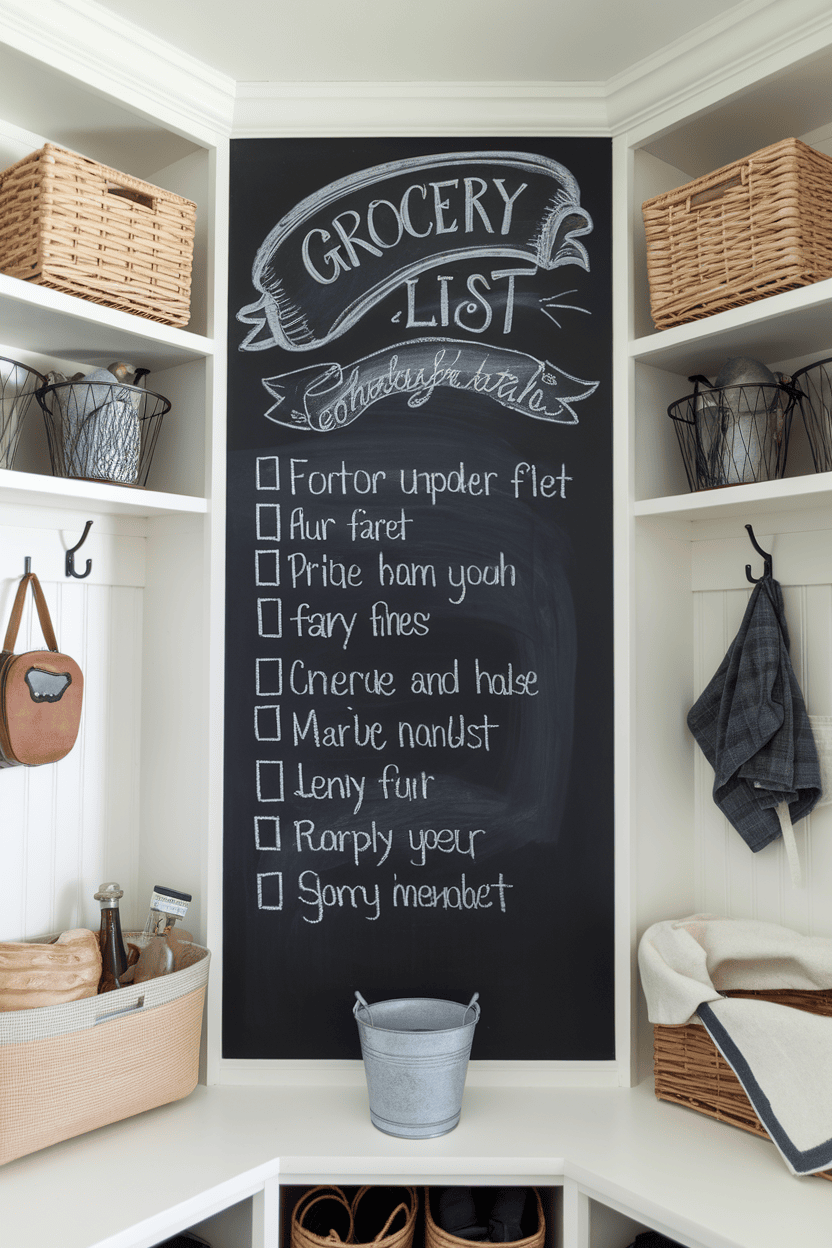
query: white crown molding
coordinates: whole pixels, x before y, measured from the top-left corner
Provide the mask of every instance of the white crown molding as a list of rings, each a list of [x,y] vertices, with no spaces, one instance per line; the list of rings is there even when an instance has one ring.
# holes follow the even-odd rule
[[[236,84],[233,80],[137,26],[115,16],[91,0],[0,0],[0,36],[4,43],[114,97],[137,112],[164,122],[188,137],[211,143],[231,132]]]
[[[90,0],[0,0],[0,34],[6,43],[118,99],[128,106],[196,139],[211,143],[219,136],[252,137],[323,135],[616,135],[626,131],[633,142],[758,80],[832,43],[832,11],[827,0],[748,0],[605,82],[358,82],[240,83]]]
[[[832,43],[832,11],[827,0],[748,0],[605,82],[374,82],[238,83],[232,133],[234,137],[373,134],[526,134],[613,135],[638,128],[647,132],[696,110]]]
[[[518,135],[548,134],[603,135],[609,134],[603,85],[599,83],[437,82],[307,82],[303,83],[238,83],[233,126],[233,137],[253,137],[327,135],[452,135],[459,134]]]
[[[609,133],[648,131],[655,133],[657,129],[739,91],[794,62],[817,53],[832,42],[832,12],[828,0],[749,0],[605,82]],[[637,142],[638,132],[630,137]]]

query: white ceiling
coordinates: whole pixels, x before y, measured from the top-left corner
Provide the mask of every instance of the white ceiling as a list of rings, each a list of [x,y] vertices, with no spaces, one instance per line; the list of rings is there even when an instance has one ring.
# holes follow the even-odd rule
[[[746,0],[733,4],[720,0],[289,0],[202,0],[195,4],[174,0],[98,0],[103,7],[240,82],[438,81],[443,82],[604,82],[707,23],[741,9],[745,13],[766,7],[770,0]]]

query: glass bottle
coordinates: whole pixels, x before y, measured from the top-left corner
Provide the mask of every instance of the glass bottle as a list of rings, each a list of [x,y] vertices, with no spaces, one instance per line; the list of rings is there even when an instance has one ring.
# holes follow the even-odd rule
[[[146,942],[153,936],[164,936],[174,925],[178,919],[183,919],[186,915],[192,895],[176,891],[164,886],[154,885],[148,916],[143,933],[143,938]]]
[[[143,932],[137,942],[141,951],[139,958],[131,977],[132,983],[139,983],[170,973],[176,969],[176,945],[179,939],[190,939],[189,934],[178,929],[174,934],[174,928],[178,919],[185,917],[192,896],[163,886],[155,885],[152,893],[148,916]]]
[[[127,968],[128,962],[122,934],[119,904],[123,891],[118,883],[110,882],[101,884],[94,896],[101,906],[101,921],[99,938],[102,960],[102,972],[98,989],[99,993],[110,991],[121,987],[119,980]]]

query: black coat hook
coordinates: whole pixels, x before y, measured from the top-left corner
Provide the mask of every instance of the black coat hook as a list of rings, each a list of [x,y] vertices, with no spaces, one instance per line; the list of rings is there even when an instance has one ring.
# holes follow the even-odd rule
[[[754,585],[766,577],[771,577],[773,574],[773,566],[772,555],[764,551],[757,542],[751,524],[746,524],[745,526],[752,544],[757,553],[763,557],[764,561],[764,570],[763,577],[759,578],[754,578],[751,574],[751,565],[747,564],[745,568],[747,580]]]
[[[83,579],[90,574],[92,567],[91,559],[87,559],[86,564],[86,570],[82,573],[75,572],[74,555],[83,544],[86,539],[93,522],[89,519],[86,523],[82,536],[77,544],[66,551],[65,570],[66,577],[74,577],[77,579]]]

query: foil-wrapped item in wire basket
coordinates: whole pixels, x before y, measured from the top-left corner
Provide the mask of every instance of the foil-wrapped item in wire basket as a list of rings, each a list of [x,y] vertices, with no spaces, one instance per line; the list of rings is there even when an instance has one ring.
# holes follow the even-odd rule
[[[799,396],[795,386],[789,382],[741,384],[713,388],[705,377],[690,377],[695,387],[693,393],[671,404],[667,410],[675,428],[690,489],[696,491],[738,484],[770,481],[784,476],[793,412]]]
[[[12,469],[25,419],[34,400],[37,389],[45,383],[45,377],[29,366],[5,357],[0,357],[0,468]]]
[[[145,487],[163,417],[171,408],[169,400],[140,386],[121,383],[108,369],[98,369],[81,379],[53,381],[37,390],[37,398],[44,415],[52,470],[55,476]]]

